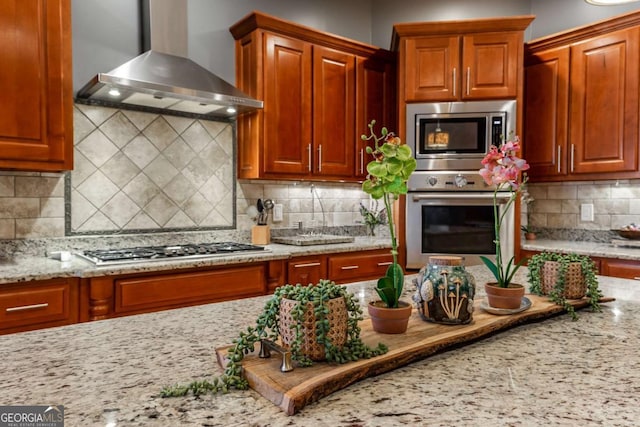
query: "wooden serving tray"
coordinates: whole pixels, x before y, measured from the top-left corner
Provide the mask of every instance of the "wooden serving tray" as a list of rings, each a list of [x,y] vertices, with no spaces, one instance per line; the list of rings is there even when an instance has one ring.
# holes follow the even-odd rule
[[[480,308],[481,300],[476,300],[474,306],[474,321],[467,325],[443,325],[431,323],[422,320],[418,312],[414,310],[406,333],[396,335],[380,334],[372,331],[370,319],[360,322],[362,340],[371,347],[381,342],[389,347],[389,352],[381,356],[340,365],[332,365],[325,363],[315,363],[312,367],[302,368],[296,367],[293,371],[285,373],[280,371],[281,357],[273,352],[271,358],[263,359],[258,357],[258,344],[255,352],[245,357],[242,363],[244,376],[248,380],[250,387],[278,406],[289,415],[293,415],[306,405],[360,380],[364,378],[377,375],[425,358],[437,352],[465,343],[469,343],[499,331],[505,330],[515,326],[550,317],[563,312],[563,308],[549,301],[547,297],[527,295],[533,305],[527,310],[516,314],[506,315],[489,314]],[[230,346],[216,349],[216,357],[221,366],[226,366],[226,354]],[[577,309],[589,306],[588,299],[569,301]],[[603,298],[599,302],[611,302],[614,298]]]

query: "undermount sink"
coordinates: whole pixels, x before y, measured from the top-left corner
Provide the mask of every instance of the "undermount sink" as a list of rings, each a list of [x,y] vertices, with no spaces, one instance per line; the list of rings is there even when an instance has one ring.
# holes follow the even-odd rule
[[[305,246],[330,244],[349,243],[354,242],[355,238],[351,236],[346,236],[322,234],[304,234],[302,235],[288,236],[272,237],[271,240],[274,243],[279,243],[287,245]]]

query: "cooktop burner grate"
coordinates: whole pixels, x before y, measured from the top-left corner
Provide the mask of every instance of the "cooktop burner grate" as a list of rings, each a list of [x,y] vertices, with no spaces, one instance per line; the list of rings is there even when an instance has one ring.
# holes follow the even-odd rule
[[[97,265],[110,265],[127,263],[154,261],[161,261],[169,259],[182,259],[205,258],[227,255],[231,253],[261,253],[271,251],[264,247],[250,244],[233,242],[217,242],[213,243],[187,244],[178,245],[156,246],[139,247],[116,249],[92,250],[83,251],[75,254]]]

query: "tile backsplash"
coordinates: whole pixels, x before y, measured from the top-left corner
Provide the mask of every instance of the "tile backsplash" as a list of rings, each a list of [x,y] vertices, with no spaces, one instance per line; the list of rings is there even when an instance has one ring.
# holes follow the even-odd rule
[[[74,169],[69,175],[67,194],[70,202],[68,213],[67,234],[84,234],[201,229],[233,228],[235,223],[235,195],[233,126],[229,123],[77,104],[74,114],[75,150]]]
[[[47,173],[0,171],[0,239],[29,239],[62,237],[75,234],[109,234],[201,230],[218,230],[222,235],[236,230],[248,234],[253,222],[245,213],[248,207],[255,204],[258,198],[269,198],[283,205],[283,221],[271,224],[273,228],[293,228],[302,220],[304,227],[337,226],[351,226],[360,223],[359,202],[369,203],[359,184],[276,181],[236,181],[235,176],[234,148],[235,137],[232,123],[203,120],[77,104],[74,113],[74,171],[67,173]]]
[[[610,181],[599,181],[529,184],[529,193],[535,200],[523,209],[522,224],[528,223],[535,229],[545,228],[550,229],[607,230],[620,228],[632,222],[640,223],[640,180],[614,180]],[[594,221],[581,221],[580,210],[582,204],[593,204],[594,212]]]

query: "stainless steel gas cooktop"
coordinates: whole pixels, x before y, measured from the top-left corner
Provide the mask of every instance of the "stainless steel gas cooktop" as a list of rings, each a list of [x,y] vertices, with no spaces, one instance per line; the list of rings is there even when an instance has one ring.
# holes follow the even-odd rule
[[[100,266],[153,261],[166,261],[170,259],[201,259],[227,255],[234,253],[260,253],[269,252],[270,249],[260,246],[242,243],[230,242],[218,242],[214,243],[187,244],[177,245],[138,247],[118,249],[88,250],[76,253],[76,255],[95,264]]]

